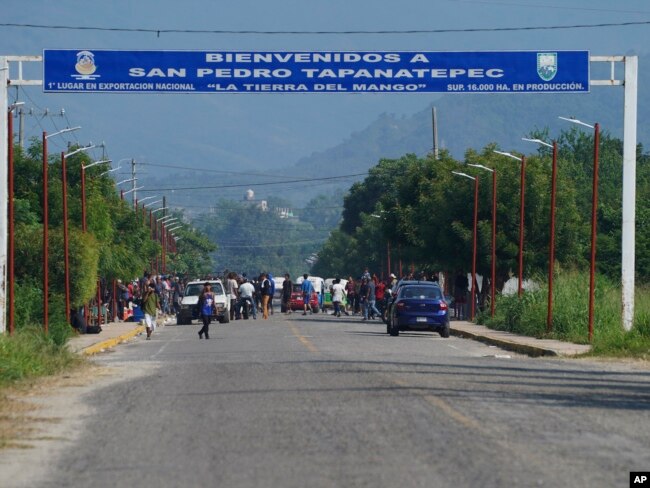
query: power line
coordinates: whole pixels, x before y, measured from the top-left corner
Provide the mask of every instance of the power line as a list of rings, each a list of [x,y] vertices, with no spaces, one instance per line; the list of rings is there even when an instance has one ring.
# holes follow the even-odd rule
[[[152,33],[160,37],[161,34],[194,34],[235,35],[407,35],[430,34],[461,33],[526,31],[579,29],[613,27],[624,27],[644,25],[650,25],[650,21],[614,22],[591,24],[554,25],[546,26],[471,28],[439,29],[376,30],[274,30],[233,30],[217,29],[213,30],[197,29],[129,28],[117,27],[82,26],[35,24],[7,23],[0,23],[0,27],[6,27],[34,29],[93,31],[138,33]]]
[[[265,248],[280,247],[299,246],[306,245],[323,244],[324,240],[320,240],[316,241],[311,241],[293,242],[274,244],[245,245],[231,245],[221,246],[217,243],[218,247],[217,252],[221,249],[235,248],[239,249],[246,248]]]
[[[255,183],[238,184],[215,186],[184,187],[168,188],[144,189],[143,192],[169,191],[215,189],[234,188],[257,186],[290,184],[297,183],[333,180],[351,178],[361,176],[367,176],[368,172],[362,173],[331,177],[313,178],[301,179],[277,182]]]
[[[526,4],[518,2],[502,1],[471,0],[470,0],[459,0],[463,3],[468,3],[488,5],[492,6],[496,5],[505,6],[510,6],[532,8],[540,8],[564,10],[589,11],[597,12],[620,13],[649,14],[649,11],[626,10],[618,9],[609,9],[589,7],[576,7],[560,5],[540,4]]]
[[[176,169],[188,170],[206,172],[218,173],[223,174],[227,174],[240,175],[249,177],[252,176],[257,176],[279,178],[292,178],[284,175],[270,174],[261,173],[253,172],[239,172],[222,170],[218,170],[202,168],[196,168],[176,165],[162,164],[141,162],[140,165],[144,165]]]

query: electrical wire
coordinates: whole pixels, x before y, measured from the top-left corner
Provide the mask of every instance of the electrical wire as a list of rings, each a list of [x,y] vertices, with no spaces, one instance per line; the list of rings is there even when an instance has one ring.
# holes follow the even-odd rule
[[[527,4],[516,2],[476,0],[458,0],[462,3],[480,4],[494,6],[492,5],[521,7],[532,8],[541,8],[563,10],[585,11],[616,13],[649,14],[650,14],[650,11],[622,10],[620,9],[609,9],[589,7],[575,7],[559,5],[539,4]]]
[[[269,248],[289,246],[312,245],[319,245],[323,244],[324,240],[319,240],[317,241],[310,241],[294,242],[275,244],[267,244],[245,245],[227,245],[223,246],[218,243],[215,243],[219,246],[218,250],[221,249],[237,248],[241,249],[250,248]]]
[[[208,169],[174,165],[151,163],[143,162],[139,162],[140,165],[144,165],[176,169],[189,170],[196,171],[238,175],[247,176],[257,176],[279,178],[291,178],[293,177],[282,175],[261,173],[255,172],[240,172],[220,170]]]
[[[162,34],[199,34],[230,35],[406,35],[460,33],[529,31],[579,29],[613,27],[624,27],[644,25],[650,25],[650,19],[641,21],[613,22],[590,24],[553,25],[545,26],[465,28],[427,29],[383,30],[269,30],[189,29],[137,28],[86,26],[10,23],[0,23],[0,27],[35,29],[64,30],[140,33],[153,33],[158,37]]]
[[[350,178],[369,175],[367,172],[362,173],[338,176],[317,178],[298,179],[289,181],[275,182],[257,183],[237,184],[213,186],[184,187],[147,189],[141,190],[144,192],[167,191],[198,190],[218,189],[231,188],[236,188],[256,186],[278,185],[320,181],[327,181]]]

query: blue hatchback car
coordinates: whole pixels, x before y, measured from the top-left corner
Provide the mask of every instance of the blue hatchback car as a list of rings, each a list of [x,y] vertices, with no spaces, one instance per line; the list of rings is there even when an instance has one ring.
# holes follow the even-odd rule
[[[427,282],[419,282],[412,284],[405,284],[399,288],[398,293],[392,304],[387,328],[390,336],[398,336],[400,331],[431,331],[438,332],[444,339],[450,336],[449,308],[442,291],[438,284]]]

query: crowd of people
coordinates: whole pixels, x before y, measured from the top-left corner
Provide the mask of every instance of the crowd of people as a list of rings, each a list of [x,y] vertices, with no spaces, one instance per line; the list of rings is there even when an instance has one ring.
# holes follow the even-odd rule
[[[140,307],[147,327],[147,337],[151,336],[156,327],[155,318],[158,313],[171,316],[179,313],[187,279],[171,275],[153,275],[145,271],[142,277],[124,283],[118,279],[113,287],[103,283],[100,299],[105,306],[106,320],[122,321],[133,320],[134,310]],[[336,278],[327,290],[331,295],[334,316],[359,316],[365,321],[382,318],[384,312],[398,281],[396,275],[391,273],[387,279],[381,279],[367,268],[356,279],[349,275],[347,280]],[[259,311],[266,320],[273,314],[273,300],[276,290],[276,281],[270,273],[262,273],[254,279],[249,279],[245,273],[227,272],[222,280],[230,305],[229,310],[230,320],[256,318]],[[454,280],[454,318],[463,318],[467,294],[467,276],[459,271]],[[294,284],[289,274],[285,274],[280,293],[282,313],[292,313],[291,301]],[[315,290],[308,274],[304,274],[300,288],[303,300],[303,316],[312,313],[311,298]],[[437,274],[409,273],[401,279],[439,282]],[[87,327],[82,321],[83,316],[88,317],[88,311],[83,309],[73,311],[73,324],[75,328]],[[92,310],[102,309],[102,303],[98,308],[95,301],[88,306]],[[207,329],[200,332],[199,337],[210,338]],[[209,288],[203,292],[212,293]]]

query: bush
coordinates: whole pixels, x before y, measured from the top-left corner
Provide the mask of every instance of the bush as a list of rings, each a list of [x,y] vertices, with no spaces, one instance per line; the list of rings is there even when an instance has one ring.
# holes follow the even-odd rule
[[[58,343],[60,339],[59,326],[57,324],[55,332],[46,336],[41,328],[32,326],[19,329],[11,336],[5,334],[0,336],[0,388],[16,381],[35,377],[55,374],[82,361],[78,356],[67,350],[64,344]]]
[[[554,282],[553,319],[551,332],[547,332],[547,314],[548,286],[542,283],[538,291],[524,293],[520,299],[517,295],[507,296],[497,295],[495,317],[491,318],[488,311],[481,312],[477,317],[477,321],[495,329],[541,338],[549,338],[578,343],[588,343],[588,315],[589,277],[588,273],[571,271],[558,274]],[[621,325],[621,290],[612,280],[597,274],[594,298],[594,316],[593,353],[601,355],[633,355],[639,357],[650,357],[650,297],[647,289],[637,289],[634,328],[629,332],[624,331]]]

